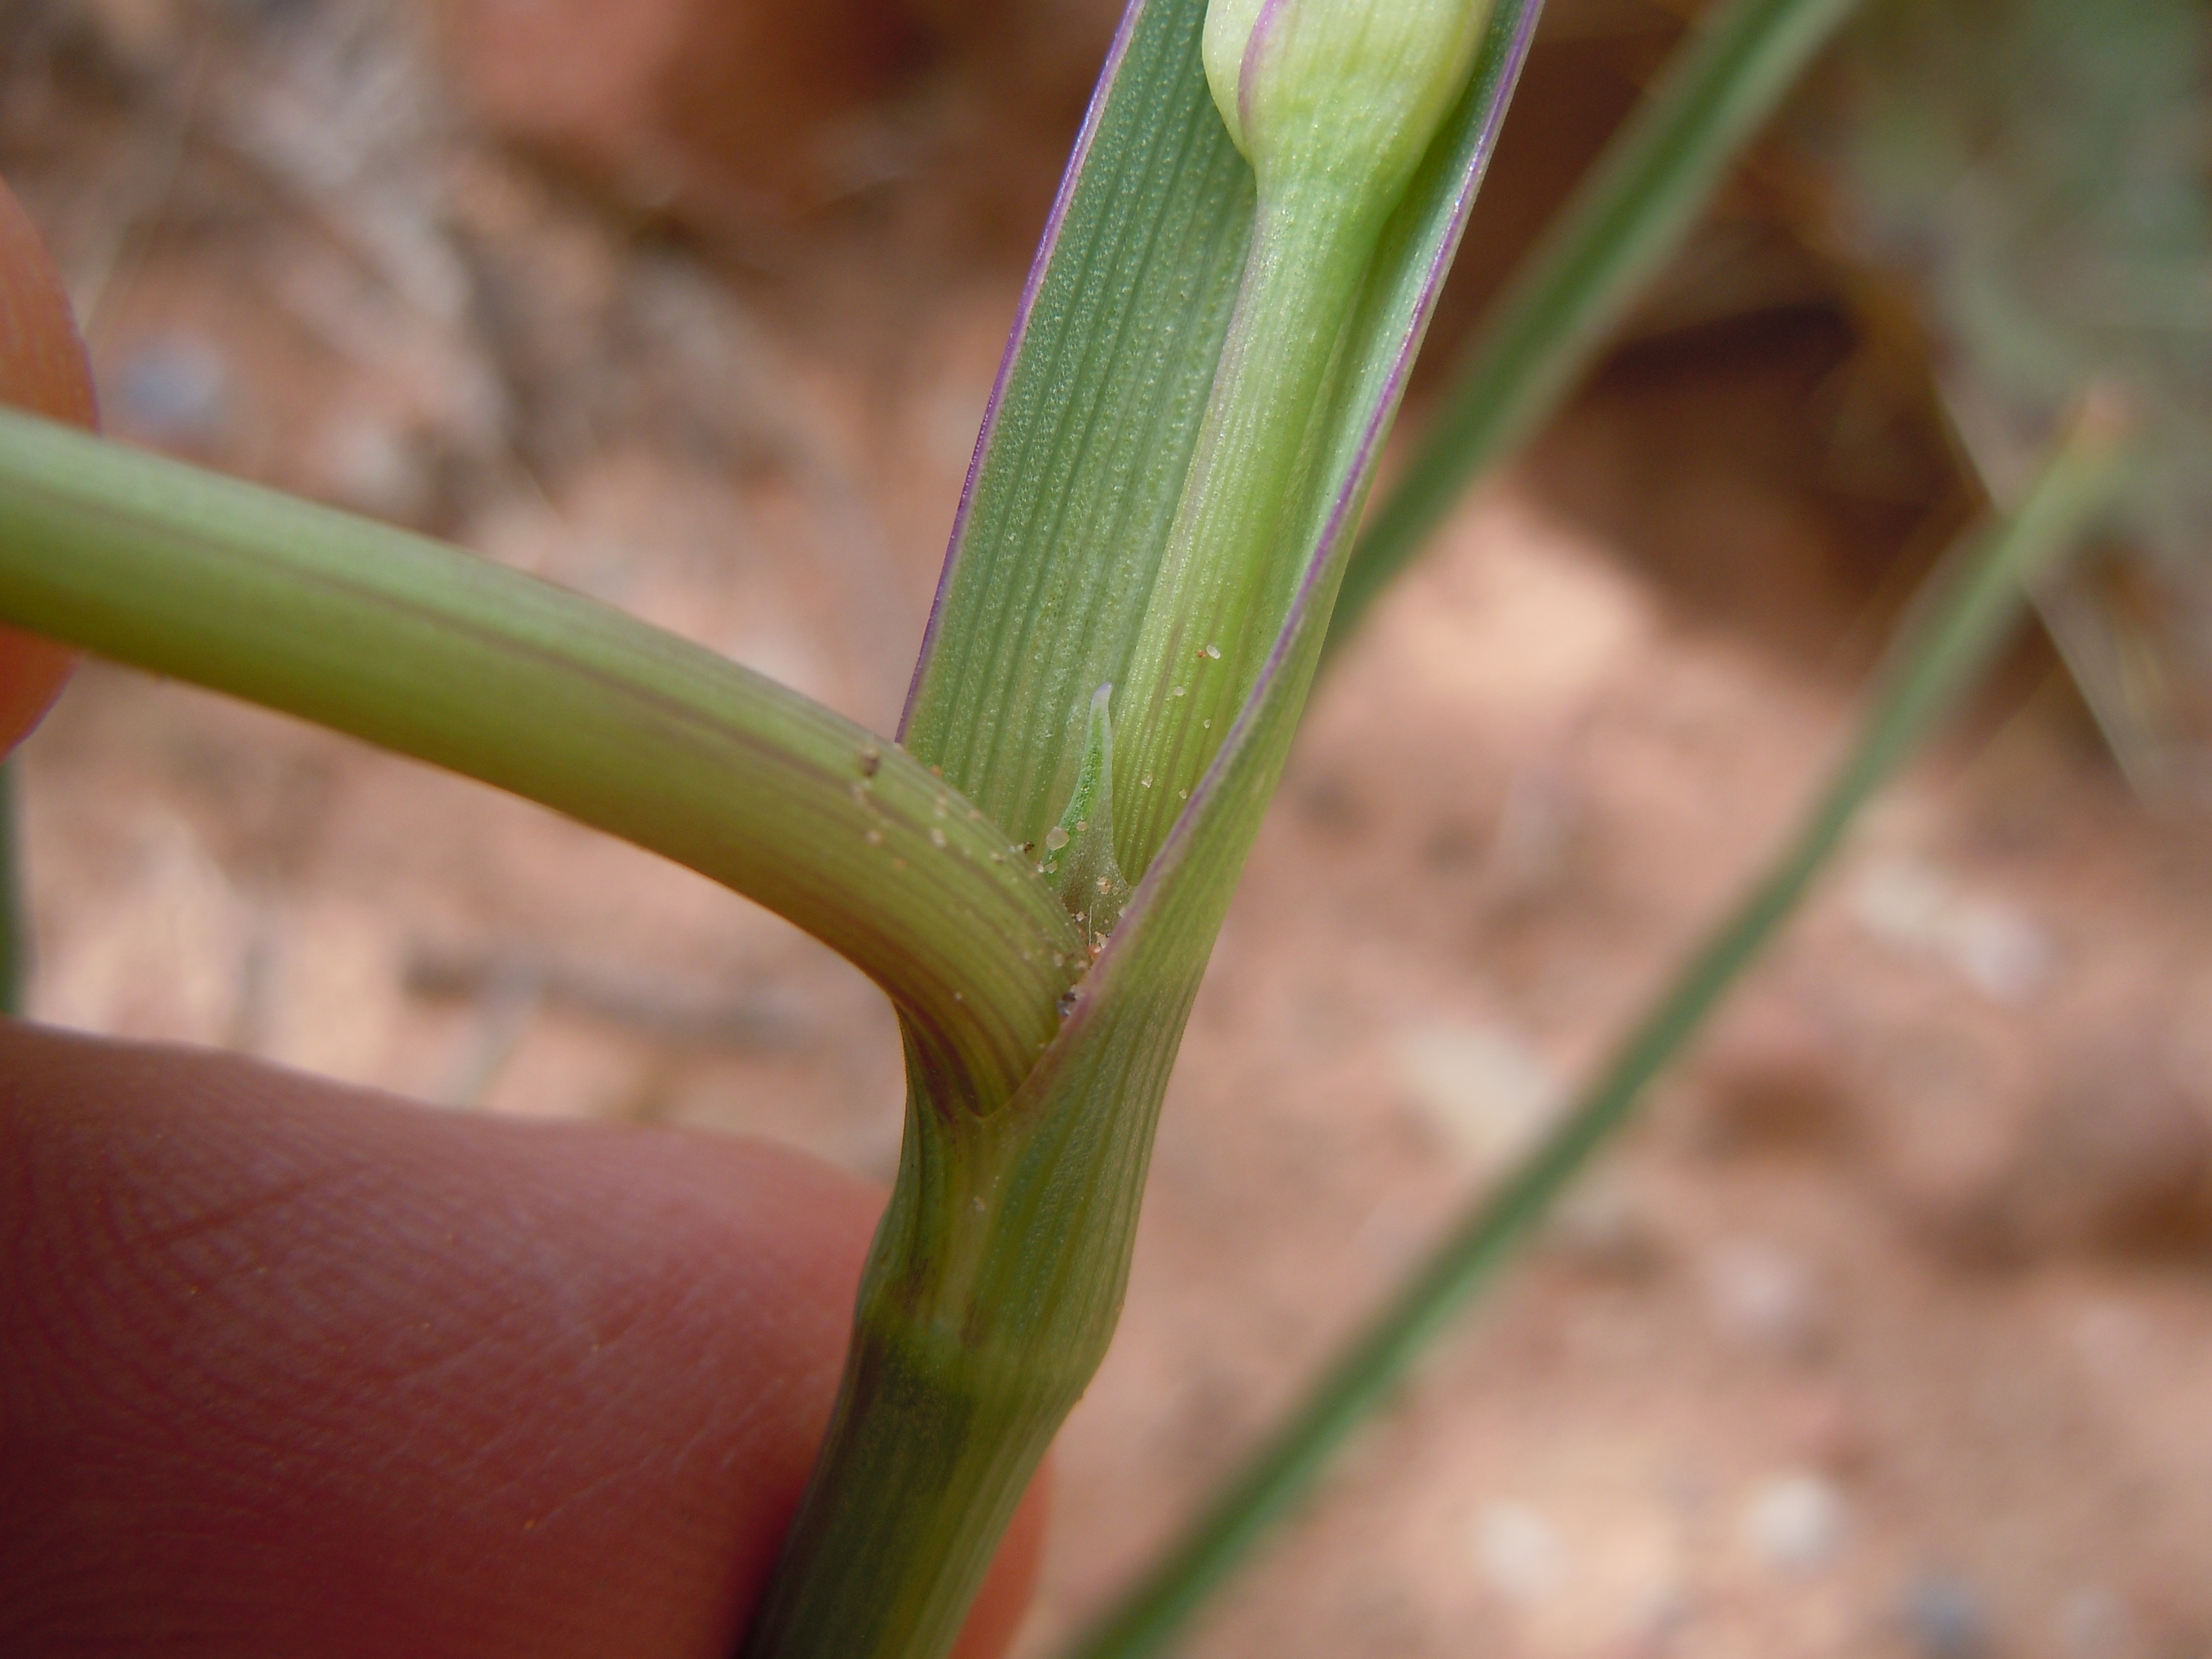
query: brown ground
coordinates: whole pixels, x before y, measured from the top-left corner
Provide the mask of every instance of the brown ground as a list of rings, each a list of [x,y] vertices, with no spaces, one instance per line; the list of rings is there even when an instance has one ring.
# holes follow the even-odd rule
[[[2212,1652],[2212,1253],[2202,1188],[2212,1127],[2212,860],[2198,822],[2151,820],[2118,785],[2048,658],[2027,652],[1945,754],[1892,793],[1788,939],[1543,1241],[1204,1626],[1201,1654],[1859,1654],[2194,1659]],[[1043,1655],[1132,1572],[1606,1046],[1782,834],[1847,736],[1852,686],[1944,506],[1925,469],[1888,495],[1836,477],[1832,437],[1856,359],[1833,316],[1790,312],[1630,353],[1525,463],[1477,495],[1325,688],[1215,959],[1165,1115],[1121,1337],[1063,1439],[1054,1551],[1026,1653]],[[364,180],[309,199],[240,120],[57,76],[45,101],[22,98],[19,64],[0,148],[86,304],[113,427],[251,475],[421,523],[709,642],[888,730],[1021,273],[988,227],[1033,202],[1041,161],[972,183],[973,119],[905,182],[842,208],[773,262],[729,279],[679,242],[631,233],[442,119],[428,89],[364,116],[391,153]],[[878,1176],[896,1158],[898,1058],[888,1012],[854,974],[787,927],[690,876],[483,789],[197,693],[92,667],[27,752],[40,1018],[118,1034],[216,1043],[480,1110],[682,1123],[775,1136]],[[210,59],[229,111],[277,70]]]

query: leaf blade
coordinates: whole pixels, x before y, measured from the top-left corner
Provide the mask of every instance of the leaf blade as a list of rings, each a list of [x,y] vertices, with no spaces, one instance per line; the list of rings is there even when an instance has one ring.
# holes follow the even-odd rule
[[[143,667],[240,696],[489,781],[674,859],[762,902],[840,950],[884,987],[920,1031],[932,1063],[1001,1099],[1058,1030],[1056,1006],[1082,948],[1064,908],[986,817],[892,744],[750,671],[594,602],[423,538],[155,458],[10,411],[0,411],[0,617]]]
[[[1253,195],[1249,169],[1223,129],[1202,75],[1189,74],[1204,8],[1184,0],[1136,0],[1127,12],[1048,228],[987,416],[900,735],[919,757],[939,765],[1022,841],[1040,839],[1073,787],[1088,699],[1121,672],[1148,587],[1148,562],[1166,536],[1198,431],[1249,235]]]

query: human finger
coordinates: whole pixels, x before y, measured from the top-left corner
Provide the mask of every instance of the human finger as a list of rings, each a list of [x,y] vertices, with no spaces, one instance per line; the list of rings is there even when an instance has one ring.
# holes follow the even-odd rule
[[[63,284],[35,229],[11,191],[0,180],[0,402],[89,428],[96,425],[96,408],[88,361],[74,322]],[[0,625],[0,755],[8,751],[34,726],[58,694],[76,658],[65,647]]]
[[[878,1194],[799,1154],[729,1139],[593,1126],[539,1127],[428,1110],[224,1056],[110,1044],[22,1026],[0,1026],[0,1650],[27,1659],[92,1651],[475,1659],[485,1654],[726,1659],[772,1564],[827,1419]],[[968,1659],[1002,1651],[1033,1578],[1042,1514],[1030,1505],[977,1613]]]

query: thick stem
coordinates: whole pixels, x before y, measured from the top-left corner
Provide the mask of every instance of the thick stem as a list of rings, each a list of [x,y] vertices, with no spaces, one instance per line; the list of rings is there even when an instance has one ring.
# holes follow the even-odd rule
[[[950,1650],[1005,1530],[1060,1422],[1079,1396],[1088,1372],[975,1328],[984,1310],[961,1298],[946,1306],[925,1243],[912,1228],[888,1223],[868,1273],[835,1417],[801,1509],[785,1542],[786,1559],[809,1563],[807,1571],[780,1573],[744,1643],[746,1659],[789,1656],[929,1654]]]
[[[742,1650],[745,1659],[921,1659],[949,1651],[1001,1537],[1052,1438],[1103,1357],[1118,1314],[1152,1115],[1103,1091],[1042,1103],[1025,1097],[988,1117],[945,1104],[910,1052],[914,1074],[899,1177],[869,1260],[836,1414],[774,1580]]]
[[[1472,481],[1533,433],[1572,389],[1645,283],[1681,242],[1731,162],[1855,6],[1857,0],[1727,0],[1713,9],[1522,265],[1491,313],[1400,483],[1372,515],[1348,567],[1331,627],[1330,652],[1349,638],[1372,603],[1419,550]]]
[[[1015,1374],[985,1381],[974,1363],[948,1364],[944,1333],[918,1328],[886,1298],[862,1311],[848,1359],[838,1410],[808,1498],[786,1541],[817,1562],[838,1564],[836,1571],[779,1575],[742,1651],[750,1659],[784,1654],[852,1655],[945,1652],[956,1638],[1004,1533],[1055,1431],[1080,1390],[1039,1390]],[[901,1494],[896,1504],[880,1501],[885,1492]]]

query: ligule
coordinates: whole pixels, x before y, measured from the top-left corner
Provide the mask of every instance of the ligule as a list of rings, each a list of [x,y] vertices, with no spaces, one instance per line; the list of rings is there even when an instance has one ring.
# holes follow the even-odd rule
[[[1076,787],[1059,822],[1047,832],[1039,872],[1054,888],[1085,938],[1090,955],[1095,958],[1103,950],[1132,893],[1115,855],[1113,821],[1114,769],[1110,703],[1113,688],[1110,684],[1099,686],[1090,704],[1083,759]]]

